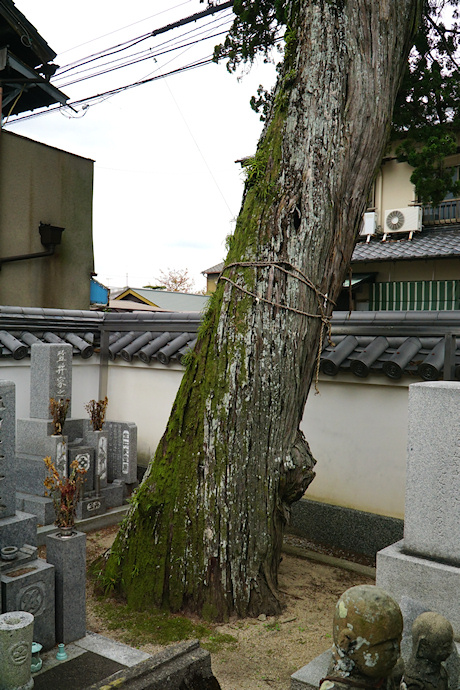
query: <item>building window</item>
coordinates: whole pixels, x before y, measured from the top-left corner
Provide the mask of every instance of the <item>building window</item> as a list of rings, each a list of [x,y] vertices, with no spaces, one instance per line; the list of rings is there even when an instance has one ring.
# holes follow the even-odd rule
[[[445,280],[443,281],[412,281],[377,283],[371,285],[370,303],[369,307],[371,311],[389,310],[394,311],[429,310],[455,310],[460,309],[460,280]]]
[[[453,194],[449,192],[439,206],[434,207],[430,205],[427,206],[423,206],[423,225],[425,226],[443,224],[456,223],[460,221],[460,199],[454,198]],[[460,166],[455,166],[451,168],[453,181],[456,182],[460,179]]]

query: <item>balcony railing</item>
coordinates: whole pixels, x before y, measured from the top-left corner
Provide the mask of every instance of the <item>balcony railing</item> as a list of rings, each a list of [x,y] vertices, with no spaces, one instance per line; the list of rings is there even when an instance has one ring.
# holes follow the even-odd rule
[[[442,201],[440,205],[435,207],[429,206],[423,206],[423,225],[427,226],[432,225],[440,225],[460,222],[460,199],[450,199],[452,200]]]

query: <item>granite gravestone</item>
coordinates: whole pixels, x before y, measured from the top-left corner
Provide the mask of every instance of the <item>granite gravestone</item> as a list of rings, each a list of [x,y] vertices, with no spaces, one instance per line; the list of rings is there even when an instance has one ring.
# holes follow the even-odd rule
[[[15,464],[15,384],[7,381],[0,381],[0,548],[8,546],[14,546],[20,549],[26,544],[36,545],[36,519],[33,515],[21,512],[16,512],[15,503],[15,478],[14,474]]]
[[[109,464],[109,481],[120,480],[127,484],[135,483],[137,479],[137,425],[130,423],[107,421],[104,425],[108,432],[109,456],[111,460]]]
[[[36,638],[47,650],[54,645],[54,568],[41,559],[37,559],[36,538],[36,516],[14,510],[15,484],[14,474],[15,454],[15,388],[13,383],[1,381],[0,386],[0,453],[1,457],[0,501],[2,505],[0,516],[0,548],[3,550],[0,555],[0,610],[5,613],[20,610],[35,615],[35,630]]]
[[[404,535],[403,540],[384,549],[377,554],[377,584],[387,590],[399,602],[404,596],[418,601],[425,607],[444,616],[451,622],[456,636],[460,635],[460,604],[458,596],[460,589],[460,473],[458,469],[460,457],[460,382],[438,381],[410,385],[409,390],[409,425]]]
[[[136,481],[137,459],[137,429],[135,424],[107,421],[102,431],[93,431],[88,419],[71,419],[69,411],[64,427],[64,435],[55,436],[49,407],[51,398],[71,400],[72,376],[72,345],[65,343],[34,343],[31,348],[31,391],[30,418],[17,420],[17,446],[16,483],[17,487],[16,508],[28,509],[36,515],[40,524],[51,524],[54,520],[54,512],[51,499],[45,496],[44,481],[48,474],[42,458],[49,456],[62,477],[67,476],[71,461],[76,458],[86,466],[88,474],[77,509],[77,519],[83,519],[105,513],[108,509],[122,505]]]
[[[58,344],[54,343],[50,344],[35,343],[31,347],[31,375],[30,418],[49,420],[50,416],[49,406],[51,397],[56,400],[67,399],[71,400],[72,370],[72,346],[66,343]],[[71,409],[69,405],[68,416],[71,417]]]

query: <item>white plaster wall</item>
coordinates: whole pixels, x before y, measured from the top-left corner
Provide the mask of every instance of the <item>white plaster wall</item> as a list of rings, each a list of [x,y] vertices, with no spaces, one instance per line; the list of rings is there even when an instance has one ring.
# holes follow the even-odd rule
[[[319,386],[320,394],[316,395],[311,391],[301,425],[317,461],[316,476],[307,493],[308,498],[342,506],[400,518],[404,515],[405,476],[407,435],[407,408],[408,390],[407,383],[386,384],[385,379],[378,377],[370,377],[364,381],[347,375],[340,375],[331,379],[322,375]],[[128,363],[118,360],[109,364],[107,393],[109,401],[107,416],[109,420],[135,422],[138,428],[138,464],[146,465],[153,454],[164,432],[173,402],[182,378],[183,370],[179,364],[164,366],[157,364]],[[86,361],[74,359],[72,383],[72,417],[79,418],[88,416],[83,406],[90,400],[99,398],[99,358],[95,356]],[[29,417],[30,359],[15,363],[10,360],[0,361],[0,378],[16,382],[17,418]]]
[[[136,422],[138,429],[138,464],[146,465],[153,455],[160,440],[165,430],[172,406],[183,375],[183,368],[178,364],[171,364],[167,367],[157,363],[146,365],[139,362],[128,363],[117,360],[109,365],[108,390],[109,403],[107,413],[108,418],[114,421]]]
[[[84,405],[92,399],[97,399],[98,395],[99,375],[99,363],[97,357],[93,357],[89,360],[73,360],[72,375],[71,416],[75,418],[87,417]],[[30,414],[30,358],[12,363],[11,359],[0,362],[0,380],[13,381],[16,385],[16,418],[29,418]]]
[[[30,359],[17,361],[8,360],[0,361],[0,380],[5,381],[13,381],[16,385],[16,417],[25,418],[29,418],[30,402]]]
[[[316,476],[305,495],[309,499],[399,518],[404,518],[405,472],[406,468],[408,385],[393,383],[388,385],[378,377],[370,377],[364,381],[344,375],[332,378],[322,377],[319,383],[320,394],[315,395],[312,387],[306,406],[301,426],[310,444],[311,450],[317,461]]]
[[[79,419],[89,417],[84,406],[92,399],[97,400],[99,396],[99,358],[94,356],[88,360],[83,360],[74,358],[72,370],[71,417]]]

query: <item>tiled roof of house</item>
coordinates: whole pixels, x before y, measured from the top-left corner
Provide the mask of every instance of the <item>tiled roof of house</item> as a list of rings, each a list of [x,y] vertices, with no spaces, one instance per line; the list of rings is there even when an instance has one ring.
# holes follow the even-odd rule
[[[148,304],[164,310],[177,312],[182,311],[199,311],[205,308],[208,300],[207,296],[190,293],[177,292],[160,289],[148,288],[125,288],[125,290],[117,294],[112,302],[127,300],[131,301],[138,299]]]
[[[180,361],[194,346],[202,317],[201,312],[145,312],[121,313],[4,307],[0,307],[0,358],[22,359],[30,355],[31,345],[35,342],[70,342],[73,346],[75,356],[88,358],[106,348],[109,359],[131,361],[136,359],[148,364],[156,361],[165,365]],[[452,368],[447,377],[460,379],[460,311],[364,312],[335,312],[332,321],[332,344],[326,343],[321,356],[321,370],[325,375],[334,376],[341,372],[362,378],[370,374],[381,374],[393,381],[407,374],[415,380],[432,380],[443,377],[446,344],[453,354],[450,360]]]
[[[203,271],[202,272],[203,275],[217,274],[221,272],[224,266],[224,262],[223,261]]]
[[[383,241],[382,236],[373,236],[368,243],[360,240],[356,245],[352,257],[352,264],[382,261],[409,260],[460,257],[460,224],[454,224],[447,227],[427,227],[418,233],[414,233],[412,239],[408,239],[408,234],[401,235],[395,234]],[[224,266],[224,261],[203,271],[205,275],[220,273]]]
[[[447,228],[424,228],[420,233],[414,233],[412,239],[408,239],[408,235],[396,235],[388,237],[384,242],[381,237],[372,237],[369,243],[363,242],[357,242],[352,257],[352,264],[379,261],[407,260],[445,258],[460,256],[460,224]]]

